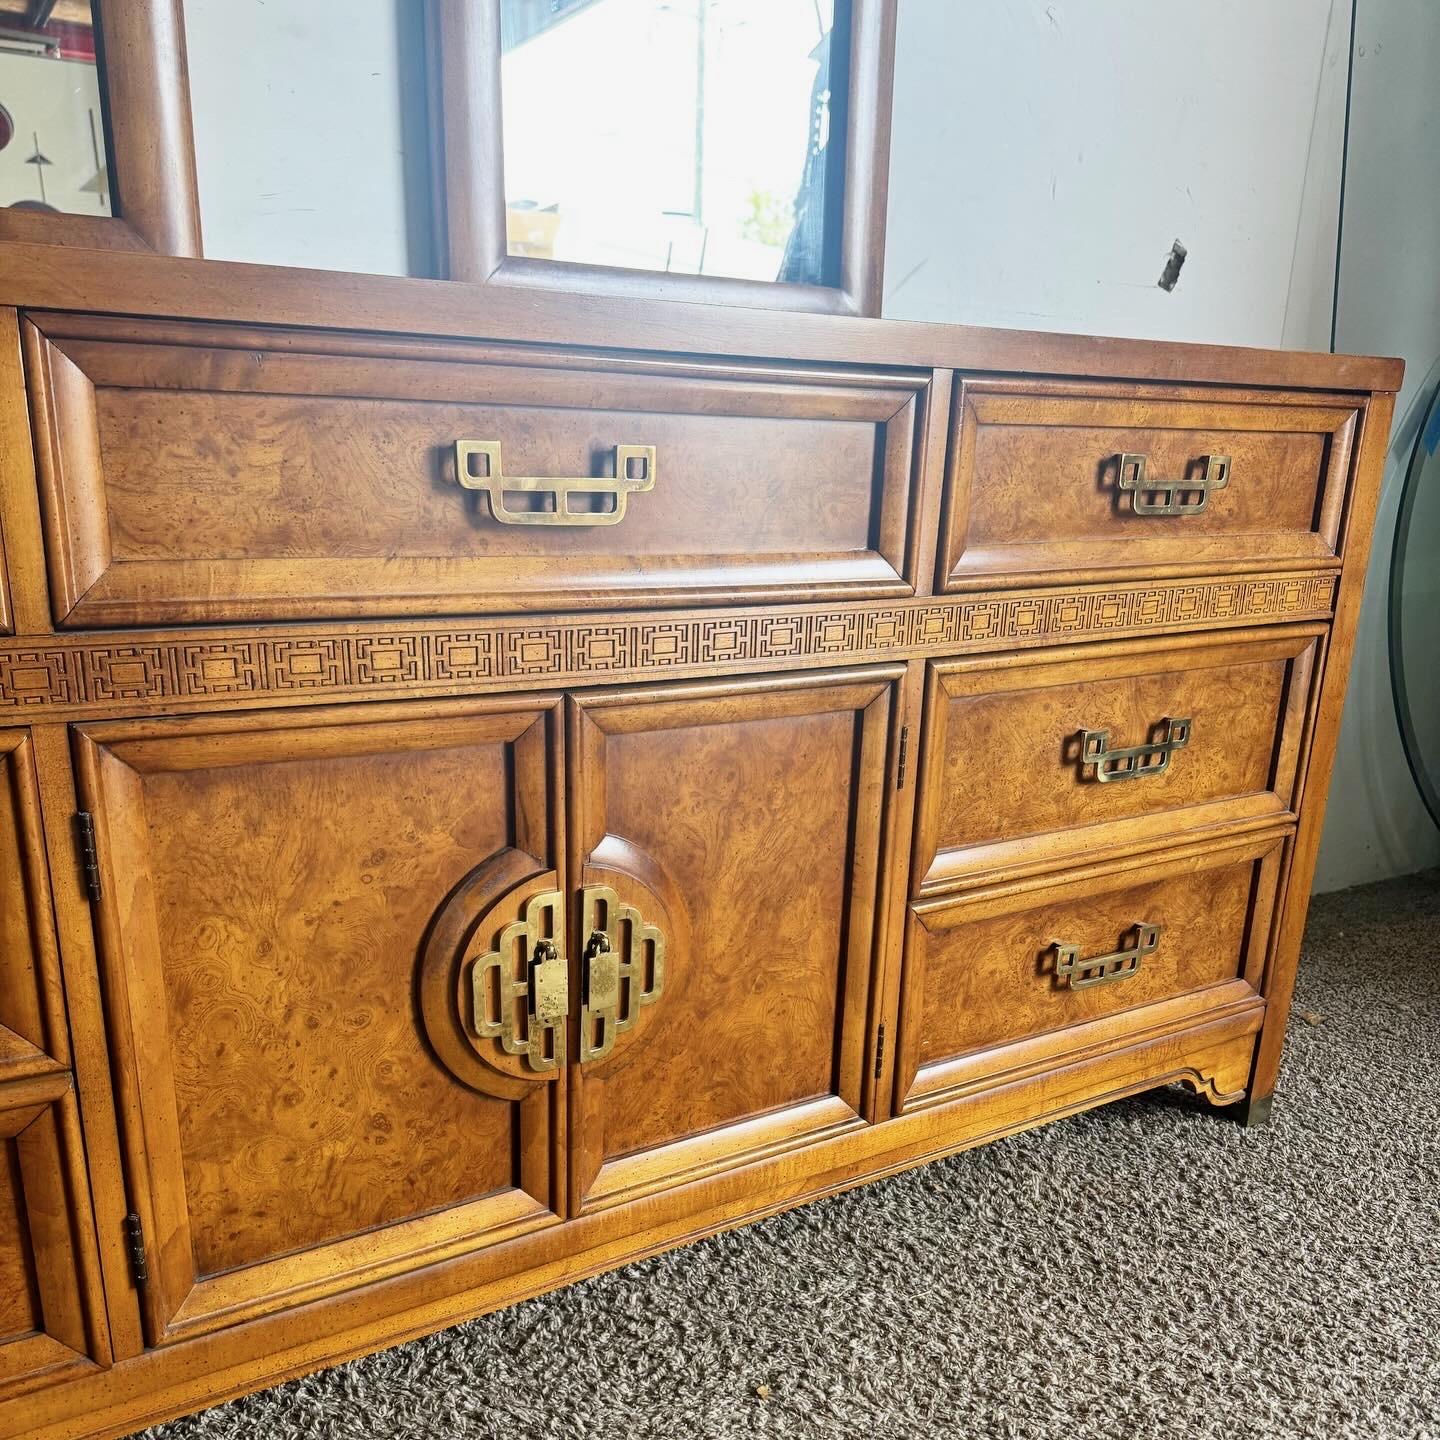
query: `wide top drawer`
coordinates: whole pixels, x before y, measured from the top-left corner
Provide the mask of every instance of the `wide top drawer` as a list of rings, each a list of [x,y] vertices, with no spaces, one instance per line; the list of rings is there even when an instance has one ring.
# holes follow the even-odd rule
[[[914,557],[907,553],[913,472],[920,465],[928,375],[667,361],[151,322],[39,315],[27,325],[26,347],[56,619],[66,626],[587,608],[605,606],[903,596],[913,592]]]
[[[1351,397],[1084,382],[1042,382],[970,379],[956,386],[938,579],[940,588],[953,591],[1040,580],[1064,582],[1334,566],[1360,401]]]

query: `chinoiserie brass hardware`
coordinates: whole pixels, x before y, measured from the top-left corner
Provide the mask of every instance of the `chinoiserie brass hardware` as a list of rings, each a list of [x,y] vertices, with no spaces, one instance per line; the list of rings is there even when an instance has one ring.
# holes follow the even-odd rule
[[[902,726],[899,739],[896,789],[903,789],[906,777],[908,758],[909,726]]]
[[[1093,765],[1096,781],[1107,783],[1156,776],[1168,769],[1172,755],[1189,743],[1192,726],[1192,719],[1167,717],[1156,728],[1156,737],[1145,743],[1127,748],[1110,748],[1108,730],[1080,730],[1080,771]]]
[[[529,897],[522,918],[504,926],[494,951],[478,956],[472,968],[473,1024],[477,1037],[498,1039],[506,1054],[525,1057],[531,1070],[553,1071],[564,1057],[564,1024],[569,1008],[568,969],[561,947],[564,931],[564,904],[561,892],[553,889]]]
[[[666,939],[658,927],[646,921],[636,908],[622,903],[612,887],[596,885],[585,887],[582,897],[582,932],[588,932],[581,968],[582,1001],[580,1023],[579,1056],[581,1062],[600,1059],[609,1054],[618,1035],[634,1025],[641,1006],[653,1003],[663,993]]]
[[[873,1074],[873,1078],[877,1080],[881,1079],[885,1047],[886,1029],[884,1023],[878,1027]]]
[[[1205,509],[1211,493],[1228,485],[1231,461],[1229,456],[1215,455],[1204,456],[1204,473],[1181,479],[1155,480],[1147,478],[1147,455],[1124,452],[1118,458],[1118,480],[1120,491],[1131,493],[1133,514],[1144,516],[1179,516],[1199,513]]]
[[[617,524],[624,518],[629,495],[653,489],[656,479],[656,446],[618,444],[615,448],[615,473],[613,477],[514,477],[503,474],[501,442],[462,440],[455,443],[456,476],[462,487],[487,493],[493,518],[500,523],[523,525],[600,526]],[[575,494],[608,497],[610,504],[604,509],[572,509],[570,501]],[[517,493],[547,497],[541,509],[511,508],[506,497]]]
[[[131,1212],[124,1217],[124,1226],[126,1241],[126,1249],[134,1281],[138,1287],[148,1284],[148,1268],[142,1224],[138,1214]]]
[[[88,899],[99,900],[101,893],[101,883],[94,820],[89,812],[79,812],[74,816],[81,868]]]
[[[1071,990],[1128,979],[1137,973],[1144,957],[1153,954],[1158,946],[1162,931],[1159,925],[1140,922],[1135,927],[1135,943],[1110,954],[1081,958],[1078,946],[1058,941],[1054,942],[1056,957],[1055,973],[1058,981],[1068,984]]]

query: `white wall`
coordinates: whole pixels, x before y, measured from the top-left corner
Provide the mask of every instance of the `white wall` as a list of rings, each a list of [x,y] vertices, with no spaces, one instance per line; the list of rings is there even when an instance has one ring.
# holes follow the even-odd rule
[[[1337,313],[1337,346],[1341,350],[1402,355],[1407,361],[1406,383],[1397,408],[1396,446],[1386,475],[1316,885],[1321,891],[1440,864],[1440,835],[1420,802],[1404,759],[1391,701],[1387,634],[1390,545],[1405,466],[1420,418],[1414,410],[1435,392],[1432,368],[1440,357],[1440,89],[1440,6],[1433,0],[1360,0],[1355,46],[1354,79]]]
[[[429,214],[421,5],[409,0],[183,0],[205,255],[212,258],[390,274],[424,274],[429,269]]]

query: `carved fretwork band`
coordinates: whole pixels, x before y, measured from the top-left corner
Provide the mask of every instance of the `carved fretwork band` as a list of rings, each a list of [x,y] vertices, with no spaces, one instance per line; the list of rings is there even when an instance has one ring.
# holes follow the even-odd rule
[[[270,631],[232,630],[68,636],[0,640],[0,715],[162,707],[213,701],[389,693],[456,693],[514,684],[581,683],[729,670],[822,665],[1035,646],[1127,634],[1330,617],[1337,576],[1325,574],[1023,592],[974,599],[962,597],[797,607],[612,615],[561,619],[522,617],[466,621],[287,626]]]

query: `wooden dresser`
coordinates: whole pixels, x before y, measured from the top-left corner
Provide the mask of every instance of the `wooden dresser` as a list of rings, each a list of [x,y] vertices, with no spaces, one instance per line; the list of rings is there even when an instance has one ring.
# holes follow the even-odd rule
[[[428,1331],[687,1240],[1117,1097],[1179,1081],[1254,1124],[1274,1090],[1400,366],[1396,362],[1109,341],[351,277],[13,244],[0,283],[0,853],[0,1436],[111,1435]]]

